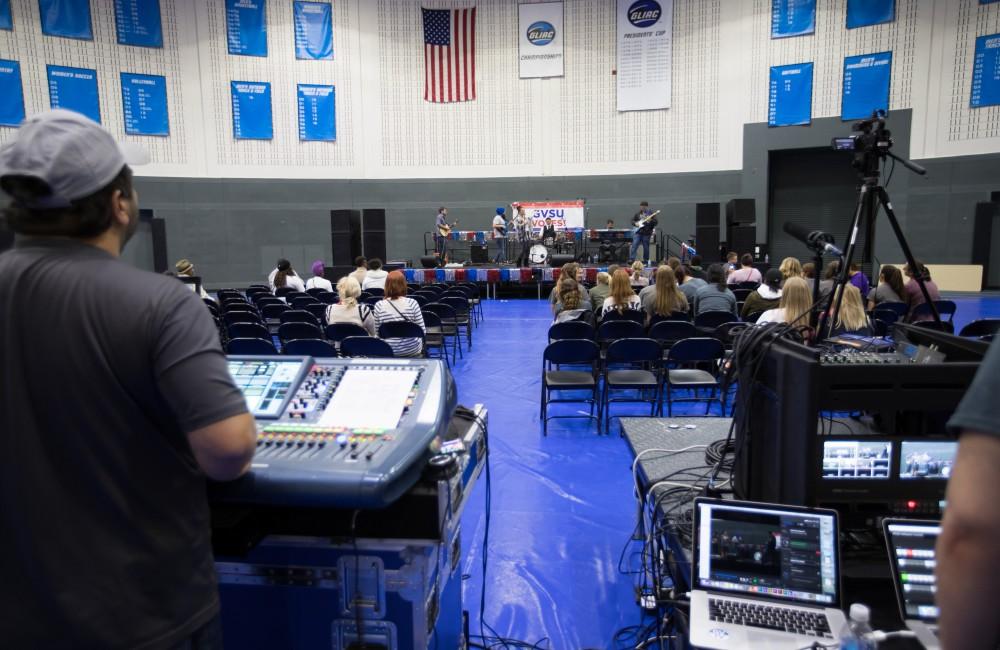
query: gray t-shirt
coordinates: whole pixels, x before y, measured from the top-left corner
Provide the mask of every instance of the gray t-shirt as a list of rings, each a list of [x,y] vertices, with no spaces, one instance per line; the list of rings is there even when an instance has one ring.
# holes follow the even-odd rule
[[[735,315],[737,302],[734,294],[728,288],[721,292],[716,285],[705,285],[696,292],[693,312],[695,316],[702,313],[712,311],[718,311],[729,312]]]
[[[996,399],[1000,391],[1000,343],[993,341],[970,386],[948,424],[948,428],[958,432],[964,429],[1000,436],[1000,402]]]
[[[694,278],[692,277],[683,284],[679,286],[679,288],[688,300],[688,305],[694,305],[695,299],[698,289],[707,285],[707,282],[699,278]]]
[[[136,647],[155,639],[170,648],[218,613],[205,482],[185,434],[247,411],[246,403],[229,374],[215,326],[203,301],[176,279],[139,270],[90,245],[71,240],[47,239],[20,243],[0,257],[0,426],[0,450],[8,461],[0,473],[0,555],[8,559],[0,585],[0,603],[16,603],[17,614],[0,617],[0,639],[9,647],[62,647],[70,640],[75,647]]]
[[[904,302],[902,297],[896,294],[889,284],[885,283],[879,283],[877,287],[870,289],[867,299],[874,302],[876,306],[886,302]]]

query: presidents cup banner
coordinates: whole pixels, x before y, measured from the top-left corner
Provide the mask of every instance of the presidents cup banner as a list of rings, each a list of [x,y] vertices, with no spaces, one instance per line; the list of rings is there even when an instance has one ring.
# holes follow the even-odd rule
[[[564,76],[563,36],[563,2],[558,2],[519,4],[519,62],[520,78],[557,77]]]
[[[672,31],[672,0],[617,0],[617,110],[626,111],[669,108],[671,101]]]

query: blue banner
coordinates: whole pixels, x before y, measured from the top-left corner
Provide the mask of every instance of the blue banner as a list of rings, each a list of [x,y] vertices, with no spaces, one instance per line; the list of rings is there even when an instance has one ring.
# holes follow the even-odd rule
[[[271,84],[266,82],[231,81],[234,138],[239,139],[258,139],[269,140],[273,138],[273,130],[271,96]]]
[[[1000,2],[1000,0],[979,0],[979,5],[992,4],[998,2]]]
[[[813,63],[796,64],[770,67],[770,76],[768,125],[772,127],[810,124],[813,80]]]
[[[1000,34],[979,36],[976,40],[970,102],[971,108],[1000,105]]]
[[[121,76],[122,96],[125,132],[130,135],[169,136],[169,124],[167,104],[166,80],[164,76],[127,73],[122,72]]]
[[[806,35],[815,33],[816,15],[816,0],[772,0],[772,15],[771,38],[782,38]]]
[[[865,119],[872,116],[874,110],[888,111],[892,58],[891,51],[844,58],[841,120]]]
[[[0,126],[18,126],[25,120],[25,113],[22,82],[19,63],[16,61],[0,59]]]
[[[335,87],[331,85],[320,85],[298,84],[297,92],[299,139],[305,141],[336,141],[335,106]]]
[[[61,108],[75,111],[84,115],[99,123],[101,122],[97,77],[96,70],[51,65],[47,65],[47,75],[51,108]]]
[[[118,44],[146,47],[163,48],[163,43],[161,19],[159,0],[115,0],[114,4],[117,35]]]
[[[230,54],[264,57],[268,56],[266,10],[266,0],[226,0],[226,15],[228,50]]]
[[[43,34],[47,35],[89,40],[93,40],[89,0],[39,0],[39,7],[41,26]]]
[[[10,3],[10,0],[0,0],[0,29],[10,30],[13,29],[13,22]]]
[[[895,0],[847,0],[846,23],[847,30],[867,26],[892,22],[895,20]]]
[[[332,9],[331,4],[324,2],[311,2],[295,1],[294,6],[294,21],[296,58],[310,60],[333,60],[332,20]]]

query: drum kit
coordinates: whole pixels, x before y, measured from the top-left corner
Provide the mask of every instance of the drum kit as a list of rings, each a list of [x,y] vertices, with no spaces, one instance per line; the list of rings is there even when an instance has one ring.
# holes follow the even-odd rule
[[[552,252],[559,252],[568,243],[565,237],[561,236],[557,238],[548,237],[532,245],[529,250],[529,260],[532,265],[544,265],[548,263]]]

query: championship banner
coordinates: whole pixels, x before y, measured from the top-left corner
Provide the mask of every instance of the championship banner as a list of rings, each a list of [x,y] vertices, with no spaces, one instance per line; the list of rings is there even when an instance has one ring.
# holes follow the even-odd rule
[[[672,0],[617,0],[617,111],[626,111],[670,108],[671,102],[672,30]]]
[[[526,202],[512,203],[512,214],[516,214],[518,207],[524,207],[526,216],[531,220],[532,231],[536,234],[541,232],[545,225],[546,218],[551,218],[553,227],[558,230],[575,229],[580,229],[584,228],[585,212],[585,203],[582,199],[574,201],[536,202]]]
[[[563,36],[563,2],[544,2],[546,3],[519,4],[519,62],[520,78],[559,77],[564,75]]]

